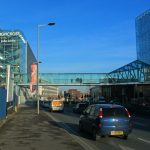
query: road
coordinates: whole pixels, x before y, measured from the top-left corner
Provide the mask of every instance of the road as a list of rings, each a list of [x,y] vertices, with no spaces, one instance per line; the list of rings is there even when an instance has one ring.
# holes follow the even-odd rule
[[[110,137],[100,138],[96,141],[94,141],[92,140],[90,135],[86,133],[79,133],[78,128],[79,114],[77,114],[73,113],[71,108],[67,107],[66,106],[64,113],[59,113],[55,112],[51,113],[47,111],[44,112],[61,126],[79,143],[87,150],[132,150],[148,150],[150,147],[150,119],[141,117],[132,116],[133,123],[134,129],[133,127],[133,131],[129,136],[128,140],[124,140],[118,137]]]

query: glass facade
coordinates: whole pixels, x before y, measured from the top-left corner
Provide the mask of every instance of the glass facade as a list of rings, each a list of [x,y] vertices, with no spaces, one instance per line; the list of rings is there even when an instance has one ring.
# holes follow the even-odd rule
[[[90,85],[88,84],[92,85],[96,85],[102,83],[106,83],[108,82],[107,79],[106,73],[39,73],[39,83],[42,85]],[[25,77],[29,79],[30,79],[30,75],[24,74]],[[27,84],[30,82],[25,82],[23,83]]]
[[[150,10],[148,10],[146,11],[136,18],[135,22],[136,32],[136,41],[137,55],[137,59],[146,63],[150,64]]]
[[[15,82],[19,82],[21,78],[21,74],[29,74],[30,72],[31,71],[27,68],[30,68],[30,64],[36,61],[36,60],[32,52],[28,43],[25,39],[23,34],[19,31],[0,30],[0,86],[2,86],[6,85],[6,79],[7,65],[9,65],[11,66],[11,70],[14,74],[14,78]],[[25,80],[24,78],[23,80]]]

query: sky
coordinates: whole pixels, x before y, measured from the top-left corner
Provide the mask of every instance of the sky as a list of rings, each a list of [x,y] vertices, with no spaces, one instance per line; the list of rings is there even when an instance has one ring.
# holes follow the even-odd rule
[[[37,26],[41,24],[46,24],[50,22],[56,22],[55,26],[46,26],[40,28],[40,43],[39,58],[41,62],[39,70],[43,73],[107,73],[112,71],[135,60],[136,60],[136,47],[135,24],[135,18],[142,13],[150,8],[150,0],[6,0],[8,1],[0,0],[1,7],[0,12],[0,29],[7,30],[21,30],[29,43],[36,57],[37,51]]]

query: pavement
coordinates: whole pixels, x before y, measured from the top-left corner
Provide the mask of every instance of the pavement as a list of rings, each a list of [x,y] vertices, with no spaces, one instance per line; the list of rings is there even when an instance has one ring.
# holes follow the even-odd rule
[[[42,110],[38,116],[36,109],[29,107],[22,107],[18,112],[13,114],[14,115],[9,116],[5,123],[0,129],[0,150],[51,150],[84,150],[84,148],[74,139],[65,131],[65,129],[60,126],[48,116]]]

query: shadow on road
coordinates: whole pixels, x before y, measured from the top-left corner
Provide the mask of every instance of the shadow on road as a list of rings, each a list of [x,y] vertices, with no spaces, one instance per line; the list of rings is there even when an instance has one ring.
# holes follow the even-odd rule
[[[78,124],[68,123],[61,122],[49,121],[49,123],[57,126],[64,129],[70,134],[72,135],[72,134],[76,136],[85,138],[86,139],[92,139],[90,134],[89,134],[85,132],[79,132],[78,128]],[[47,111],[45,112],[49,112],[49,108],[41,108],[41,109]],[[72,116],[71,112],[70,114],[68,113],[66,113],[68,114],[64,113],[63,114],[63,115]],[[79,114],[73,114],[77,117],[78,117],[81,115]],[[61,113],[62,112],[51,112],[55,114]]]

